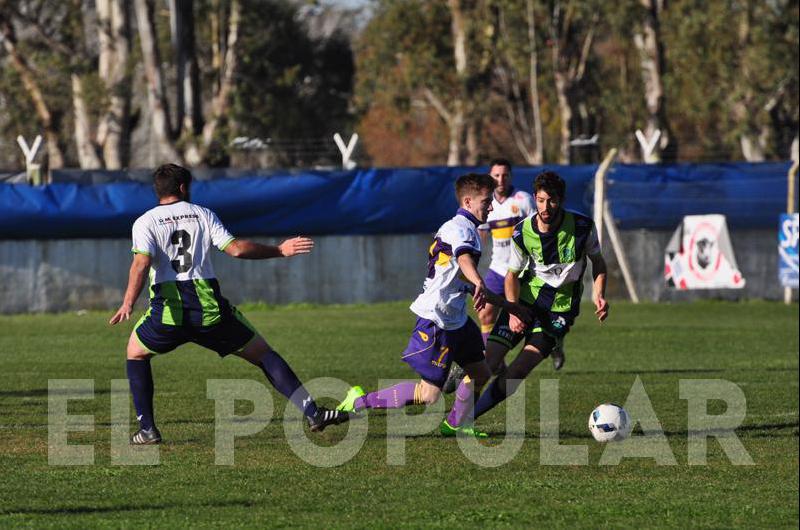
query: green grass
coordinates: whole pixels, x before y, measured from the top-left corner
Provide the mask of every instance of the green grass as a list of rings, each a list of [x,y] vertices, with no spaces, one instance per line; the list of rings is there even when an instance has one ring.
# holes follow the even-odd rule
[[[522,448],[510,464],[486,469],[469,462],[453,439],[443,439],[432,433],[407,440],[405,466],[387,465],[386,414],[377,411],[369,416],[367,441],[352,460],[336,468],[309,466],[291,451],[280,422],[286,402],[273,392],[276,413],[272,422],[260,433],[237,440],[234,466],[214,466],[214,402],[206,398],[206,379],[241,378],[264,381],[262,374],[238,359],[219,360],[214,353],[189,346],[154,361],[157,418],[164,438],[158,466],[115,466],[110,463],[110,380],[125,377],[124,349],[130,326],[107,327],[108,314],[0,316],[0,526],[77,527],[111,526],[208,527],[299,526],[330,527],[622,527],[798,527],[798,307],[759,302],[741,303],[706,302],[682,305],[616,304],[610,319],[600,326],[587,310],[567,340],[567,366],[556,376],[548,360],[530,376],[526,389],[526,433]],[[399,357],[414,322],[405,303],[359,306],[242,307],[248,317],[305,380],[329,375],[373,390],[379,379],[412,376]],[[708,466],[690,466],[687,462],[687,402],[679,398],[680,379],[724,379],[740,385],[747,399],[747,416],[737,433],[756,465],[733,466],[715,439],[708,442]],[[642,380],[678,465],[658,466],[653,459],[627,458],[618,466],[598,465],[604,447],[590,439],[585,422],[594,405],[603,401],[624,402],[637,375]],[[70,414],[94,414],[95,431],[70,433],[70,443],[94,444],[94,466],[48,466],[48,379],[93,378],[95,399],[69,401]],[[589,465],[561,466],[542,465],[539,450],[539,380],[559,378],[561,444],[588,446]],[[501,444],[506,410],[503,405],[481,418],[480,424],[496,435],[487,444]],[[329,445],[341,439],[345,426],[328,430],[318,439]],[[247,415],[253,405],[238,402],[238,413]],[[710,411],[721,414],[726,406],[712,401]]]

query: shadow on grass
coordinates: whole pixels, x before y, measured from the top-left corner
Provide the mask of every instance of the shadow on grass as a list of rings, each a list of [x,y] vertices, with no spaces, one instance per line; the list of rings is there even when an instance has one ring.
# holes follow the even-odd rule
[[[799,367],[771,367],[757,368],[744,367],[742,368],[729,368],[721,369],[699,368],[675,369],[641,370],[631,370],[595,371],[589,370],[583,371],[579,370],[573,371],[563,371],[564,375],[596,375],[603,374],[607,375],[612,374],[633,375],[652,374],[715,373],[738,372],[746,371],[753,372],[797,372]]]
[[[69,389],[65,390],[53,390],[51,391],[47,388],[36,388],[38,389],[20,390],[0,390],[0,398],[9,397],[45,397],[51,394],[56,395],[106,395],[110,394],[110,389],[96,388],[92,391],[86,391]]]
[[[129,512],[172,509],[201,508],[249,507],[258,505],[253,501],[242,500],[240,501],[219,501],[195,504],[159,504],[137,505],[103,506],[88,506],[66,507],[60,508],[56,507],[38,508],[8,508],[0,509],[0,515],[76,515],[102,513]]]

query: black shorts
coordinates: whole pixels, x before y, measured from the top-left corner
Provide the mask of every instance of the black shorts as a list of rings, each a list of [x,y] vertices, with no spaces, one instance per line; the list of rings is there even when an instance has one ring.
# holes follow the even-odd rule
[[[509,349],[513,348],[524,338],[527,343],[536,342],[537,335],[546,334],[560,343],[568,332],[578,315],[578,309],[568,312],[555,312],[543,309],[534,305],[521,302],[523,306],[532,311],[535,320],[522,332],[516,333],[509,328],[509,314],[504,308],[499,314],[488,340],[502,344]],[[541,353],[549,356],[549,351]]]
[[[194,343],[217,352],[221,357],[243,350],[256,335],[256,331],[243,315],[233,306],[231,314],[215,325],[203,327],[191,326],[176,326],[163,324],[152,319],[150,315],[146,315],[141,318],[134,329],[137,338],[141,346],[151,353],[158,354],[167,353],[188,342]]]

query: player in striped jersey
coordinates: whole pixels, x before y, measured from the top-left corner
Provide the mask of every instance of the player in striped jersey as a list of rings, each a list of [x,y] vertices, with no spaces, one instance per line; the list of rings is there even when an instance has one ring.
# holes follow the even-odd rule
[[[269,246],[233,237],[210,209],[190,203],[191,172],[182,167],[168,163],[154,171],[154,186],[159,204],[139,217],[133,225],[133,259],[123,303],[109,322],[113,325],[129,319],[135,302],[144,286],[149,270],[150,284],[150,307],[134,328],[127,345],[127,373],[140,427],[130,440],[135,444],[152,444],[161,442],[161,436],[155,424],[153,410],[154,389],[150,360],[153,355],[166,353],[187,342],[193,342],[215,351],[222,357],[232,354],[245,359],[262,370],[272,385],[295,404],[305,415],[312,431],[320,431],[329,425],[349,420],[348,414],[317,407],[283,357],[276,353],[240,312],[223,297],[210,260],[209,251],[212,245],[228,255],[243,259],[269,259],[310,253],[314,243],[304,236],[289,239],[276,246]]]
[[[592,264],[593,286],[592,298],[596,309],[595,313],[601,322],[608,318],[609,306],[605,299],[606,267],[592,220],[589,217],[563,209],[566,187],[564,181],[555,172],[547,171],[537,176],[534,184],[536,213],[515,226],[512,237],[512,250],[505,279],[505,295],[509,302],[519,302],[533,313],[535,319],[529,324],[502,309],[487,343],[486,358],[491,369],[497,376],[480,397],[475,407],[476,418],[506,399],[538,364],[560,346],[578,314],[583,288],[582,279],[588,259]],[[515,359],[503,371],[505,355],[524,338],[525,346]]]

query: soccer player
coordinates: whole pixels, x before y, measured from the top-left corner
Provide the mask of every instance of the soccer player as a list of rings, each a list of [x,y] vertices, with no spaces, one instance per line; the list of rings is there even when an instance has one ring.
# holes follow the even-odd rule
[[[496,186],[493,194],[492,209],[487,218],[487,222],[478,227],[482,243],[487,244],[491,233],[492,243],[491,261],[485,279],[487,290],[504,297],[504,282],[510,252],[511,236],[515,225],[534,211],[533,201],[529,193],[513,188],[511,162],[503,158],[494,158],[489,165],[489,174],[495,182]],[[478,314],[481,327],[481,334],[485,345],[497,317],[498,307],[488,302]],[[452,393],[465,375],[463,370],[457,365],[453,365],[443,389],[444,393]]]
[[[478,227],[484,244],[488,242],[490,233],[492,241],[492,253],[491,260],[485,279],[487,289],[500,296],[504,296],[504,284],[511,248],[511,238],[514,226],[534,212],[532,196],[524,191],[515,189],[512,184],[512,173],[511,162],[502,158],[495,158],[490,163],[490,175],[496,184],[493,196],[492,209],[487,218],[487,222]],[[487,302],[478,315],[481,325],[481,333],[485,343],[494,325],[499,307]]]
[[[391,387],[366,394],[360,386],[351,388],[337,410],[348,412],[358,412],[369,408],[376,409],[399,408],[412,404],[432,404],[438,400],[452,361],[463,367],[467,375],[457,389],[454,406],[440,427],[442,434],[452,436],[460,432],[476,436],[486,436],[472,428],[471,414],[475,399],[491,375],[483,354],[483,342],[477,325],[467,314],[466,297],[468,292],[472,292],[474,306],[479,310],[489,301],[525,318],[525,310],[519,306],[507,304],[503,298],[486,291],[484,282],[477,270],[477,264],[481,254],[480,238],[477,227],[486,221],[487,215],[491,211],[494,182],[488,175],[471,173],[458,178],[455,186],[457,199],[460,206],[455,216],[440,227],[428,252],[428,272],[423,291],[409,307],[418,317],[407,347],[400,357],[421,377],[420,382],[412,381],[402,382]]]
[[[153,406],[154,387],[150,360],[153,355],[166,353],[190,341],[217,352],[222,357],[231,354],[244,359],[262,370],[271,384],[304,413],[312,431],[321,431],[327,426],[348,421],[348,414],[318,407],[283,358],[273,350],[242,314],[223,297],[210,260],[209,249],[213,246],[231,256],[242,259],[269,259],[310,253],[314,241],[304,237],[288,239],[277,246],[269,246],[233,237],[211,210],[189,202],[192,176],[188,169],[172,164],[160,166],[154,173],[154,187],[159,204],[139,217],[133,225],[133,259],[123,303],[109,322],[112,326],[128,319],[150,272],[150,307],[134,328],[127,345],[127,373],[140,428],[130,439],[133,444],[141,445],[161,443],[161,435],[155,424]]]
[[[592,264],[593,286],[592,299],[596,309],[595,313],[601,322],[607,318],[610,307],[605,298],[606,268],[593,222],[590,218],[563,208],[566,186],[561,177],[549,170],[538,175],[534,183],[536,213],[515,226],[512,237],[511,254],[505,279],[505,295],[509,302],[519,302],[533,314],[533,321],[526,322],[502,309],[487,343],[486,359],[496,377],[475,404],[474,417],[478,417],[490,410],[515,391],[519,383],[545,358],[558,348],[578,315],[583,288],[582,279],[588,259]],[[503,371],[505,355],[524,338],[525,345],[517,357]]]

